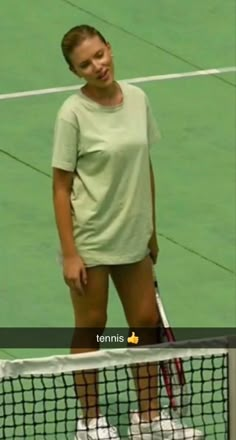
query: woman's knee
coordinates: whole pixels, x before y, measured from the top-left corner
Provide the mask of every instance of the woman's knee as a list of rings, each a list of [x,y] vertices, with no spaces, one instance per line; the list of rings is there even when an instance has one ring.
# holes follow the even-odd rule
[[[136,310],[136,312],[133,316],[132,318],[132,322],[129,322],[129,325],[133,327],[148,328],[154,328],[159,326],[160,324],[160,318],[159,314],[158,309],[154,310],[147,307],[148,308],[143,308],[139,310]]]
[[[129,322],[129,325],[132,330],[136,332],[139,337],[139,345],[146,345],[159,344],[161,341],[161,323],[159,315],[158,310],[151,310],[147,309],[145,310],[141,310],[133,317],[132,322]]]
[[[98,310],[90,310],[86,315],[82,317],[81,315],[77,316],[75,322],[75,326],[72,344],[73,352],[77,352],[95,350],[99,349],[99,342],[98,338],[102,335],[106,326],[106,319],[107,321],[106,313]]]
[[[91,310],[87,312],[85,316],[81,316],[81,314],[78,315],[80,316],[76,316],[76,326],[79,327],[84,327],[90,329],[90,328],[94,328],[103,330],[106,326],[107,319],[107,315],[106,311],[102,310]]]

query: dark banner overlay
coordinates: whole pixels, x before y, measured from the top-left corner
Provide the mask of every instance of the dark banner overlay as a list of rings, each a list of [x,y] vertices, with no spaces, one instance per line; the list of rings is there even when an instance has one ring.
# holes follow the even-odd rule
[[[78,329],[57,327],[59,328],[0,328],[0,349],[13,348],[31,349],[56,348],[68,349],[72,347],[75,348],[94,348],[98,347],[108,349],[135,347],[139,347],[145,345],[157,344],[162,342],[167,343],[157,329],[143,328],[136,329],[120,328],[108,328],[104,331],[98,328],[86,328]],[[205,339],[209,340],[209,347],[211,347],[211,339],[216,339],[214,346],[218,348],[224,348],[222,338],[229,338],[230,342],[232,348],[236,348],[236,328],[174,328],[173,332],[180,348],[182,340],[184,349],[187,343],[187,347],[191,348],[191,341],[195,342],[199,339],[199,347],[201,347],[201,339],[205,349],[207,345]]]

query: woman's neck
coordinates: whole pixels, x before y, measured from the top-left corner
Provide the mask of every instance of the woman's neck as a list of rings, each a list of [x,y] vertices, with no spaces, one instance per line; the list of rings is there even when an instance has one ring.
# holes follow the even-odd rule
[[[112,84],[107,87],[103,88],[94,87],[93,85],[87,84],[86,85],[82,87],[83,93],[89,98],[101,103],[113,103],[117,104],[121,102],[122,102],[123,96],[122,98],[122,93],[119,85],[114,81]]]

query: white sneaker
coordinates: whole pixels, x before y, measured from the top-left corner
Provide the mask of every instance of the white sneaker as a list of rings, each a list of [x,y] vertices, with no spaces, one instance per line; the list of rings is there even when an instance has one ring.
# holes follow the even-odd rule
[[[204,438],[203,433],[198,430],[184,426],[178,419],[171,419],[168,413],[164,411],[161,412],[161,417],[156,419],[151,422],[140,422],[139,414],[135,411],[131,416],[131,425],[128,431],[128,435],[130,439],[137,440],[203,440]]]
[[[84,424],[83,420],[79,419],[77,425],[77,431],[74,440],[109,440],[111,439],[116,440],[120,440],[118,433],[116,428],[112,426],[109,426],[107,422],[105,417],[101,416],[92,420],[88,423],[88,427]]]

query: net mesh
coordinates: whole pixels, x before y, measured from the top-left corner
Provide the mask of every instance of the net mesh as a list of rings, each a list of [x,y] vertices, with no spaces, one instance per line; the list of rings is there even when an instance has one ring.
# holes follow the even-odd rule
[[[53,359],[48,373],[38,374],[24,374],[15,372],[13,377],[0,377],[0,438],[4,440],[23,439],[51,440],[70,439],[76,440],[81,438],[77,432],[78,421],[81,416],[81,403],[77,397],[75,382],[78,374],[73,364],[71,371],[57,372],[56,366],[53,374]],[[183,436],[175,438],[185,439],[204,438],[218,440],[228,439],[228,387],[228,353],[205,355],[196,354],[183,358],[183,363],[187,385],[185,389],[180,389],[182,397],[187,397],[187,414],[178,416],[179,421],[190,428],[194,428],[199,436],[190,436],[189,432],[181,431]],[[110,366],[99,366],[99,358],[97,358],[97,372],[99,380],[99,404],[101,412],[105,416],[109,424],[116,427],[120,438],[148,438],[135,436],[128,430],[131,425],[130,414],[138,410],[137,393],[131,367],[138,364],[126,363]],[[166,417],[177,418],[175,411],[171,408],[162,374],[159,374],[158,391],[161,413],[164,421],[163,425],[159,422],[160,438],[165,439]],[[80,369],[80,375],[88,382],[91,369]],[[85,392],[88,400],[92,389],[88,383],[85,387]],[[140,431],[141,427],[140,420],[137,420],[133,433]],[[78,367],[80,364],[79,357],[77,357]],[[155,438],[154,434],[149,438]],[[176,358],[176,353],[172,355]],[[150,364],[145,361],[145,365]]]

